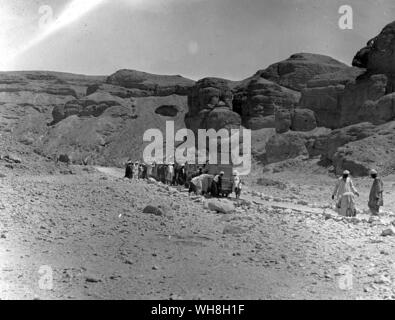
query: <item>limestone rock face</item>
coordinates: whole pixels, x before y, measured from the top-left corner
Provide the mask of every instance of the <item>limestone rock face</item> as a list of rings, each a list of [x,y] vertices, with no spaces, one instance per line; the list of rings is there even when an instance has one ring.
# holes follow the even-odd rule
[[[314,111],[308,109],[304,109],[298,108],[293,110],[281,109],[277,109],[275,115],[275,125],[277,133],[282,133],[286,132],[290,130],[295,131],[300,131],[304,132],[306,131],[310,131],[316,128],[317,124],[315,115]]]
[[[330,128],[337,128],[341,126],[341,119],[342,107],[341,100],[347,84],[355,83],[355,81],[365,70],[354,68],[346,68],[340,71],[332,73],[318,75],[308,82],[306,88],[302,90],[302,96],[299,105],[305,108],[312,109],[315,113],[318,126],[322,126]]]
[[[291,111],[286,109],[280,109],[278,108],[275,112],[275,124],[276,132],[281,134],[282,133],[289,131],[292,125],[292,120]]]
[[[321,154],[324,159],[328,160],[333,161],[334,154],[337,152],[338,148],[342,147],[348,143],[366,138],[375,133],[376,127],[370,123],[361,123],[349,126],[344,128],[338,129],[332,131],[329,136],[320,138],[316,143],[321,145],[320,149],[322,150]]]
[[[338,150],[334,155],[333,162],[336,172],[339,173],[343,170],[346,169],[350,170],[354,176],[367,176],[371,168],[378,169],[380,173],[384,175],[393,172],[395,167],[395,133],[392,131],[385,134],[376,134],[367,138],[357,141],[351,142],[340,148]]]
[[[205,78],[198,81],[195,86],[191,88],[188,100],[189,111],[185,119],[186,126],[190,129],[195,132],[199,129],[213,129],[218,130],[223,128],[226,129],[239,128],[241,124],[241,119],[240,115],[232,110],[233,93],[228,80],[216,78]]]
[[[68,101],[64,106],[55,106],[52,112],[53,120],[52,124],[55,124],[70,116],[75,115],[82,117],[90,116],[97,117],[103,114],[106,109],[116,106],[120,106],[123,104],[121,100],[117,100],[117,98],[112,96],[108,94],[100,94],[100,95],[96,93],[89,96],[81,99]]]
[[[277,134],[270,138],[266,146],[266,163],[270,164],[271,163],[283,161],[289,159],[295,158],[302,155],[304,156],[308,156],[308,151],[305,144],[305,140],[298,135],[292,132],[281,134]]]
[[[307,109],[298,108],[298,109],[293,110],[292,114],[292,118],[291,129],[294,131],[310,131],[316,128],[317,127],[317,123],[316,118],[314,111]]]
[[[317,75],[332,73],[347,68],[346,65],[328,56],[308,53],[299,53],[291,55],[291,57],[283,61],[273,64],[266,69],[258,72],[261,77],[274,82],[284,87],[286,87],[296,91],[301,91],[306,86],[307,82]]]
[[[263,119],[274,115],[276,106],[280,106],[285,109],[289,109],[296,105],[299,99],[299,95],[275,83],[259,77],[258,79],[252,80],[246,89],[246,102],[242,109],[242,116],[246,127],[250,128],[254,130],[261,129],[266,127],[263,121]]]
[[[353,65],[360,67],[367,68],[370,73],[377,74],[395,75],[395,21],[385,26],[379,35],[372,39],[367,43],[367,46],[360,50],[354,58]]]
[[[189,79],[184,78],[178,75],[173,76],[163,75],[158,75],[132,70],[122,69],[107,78],[106,83],[110,85],[120,86],[124,88],[140,90],[150,96],[166,96],[174,94],[181,95],[187,95],[190,88],[194,85],[194,81]]]
[[[365,103],[371,104],[371,102],[375,103],[386,94],[387,78],[385,75],[371,75],[373,76],[360,78],[353,82],[347,84],[340,98],[340,126],[342,127],[360,122],[364,119],[364,115],[360,113],[367,108],[363,108]],[[379,116],[369,120],[372,122],[377,123]]]

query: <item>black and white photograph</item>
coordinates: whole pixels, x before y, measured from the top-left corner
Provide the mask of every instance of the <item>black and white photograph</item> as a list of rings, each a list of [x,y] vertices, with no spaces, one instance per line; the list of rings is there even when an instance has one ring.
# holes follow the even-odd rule
[[[151,305],[140,305],[154,320],[216,315],[244,316],[248,310],[248,301],[301,300],[395,300],[395,0],[0,0],[0,300],[71,300],[151,301]],[[181,301],[193,301],[193,305],[182,306]]]

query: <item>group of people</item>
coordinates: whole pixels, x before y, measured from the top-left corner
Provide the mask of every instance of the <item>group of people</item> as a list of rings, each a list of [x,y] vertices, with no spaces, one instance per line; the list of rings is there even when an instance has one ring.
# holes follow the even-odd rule
[[[225,190],[223,190],[223,179],[225,174],[223,170],[217,174],[213,176],[208,174],[208,169],[203,172],[201,171],[196,175],[192,178],[189,184],[189,196],[192,192],[196,194],[209,195],[213,197],[226,197],[229,193]],[[234,169],[231,181],[232,185],[232,190],[235,194],[237,199],[239,199],[241,193],[242,183],[238,171]]]
[[[333,200],[337,200],[336,206],[339,214],[345,216],[356,216],[356,211],[354,197],[355,195],[359,197],[360,195],[355,187],[348,170],[345,170],[342,177],[340,177],[336,184],[332,197]],[[371,170],[370,175],[373,180],[369,196],[368,206],[372,215],[378,215],[381,206],[383,206],[383,183],[376,170]]]
[[[216,197],[227,196],[230,192],[227,190],[223,190],[223,184],[224,172],[222,171],[214,175],[209,174],[208,164],[202,166],[194,170],[192,170],[188,163],[182,164],[175,163],[161,164],[154,163],[148,164],[138,161],[134,162],[130,159],[126,162],[125,173],[125,178],[139,180],[153,178],[165,184],[177,186],[178,185],[189,187],[189,195],[192,193],[205,195],[209,195]],[[232,179],[232,192],[236,193],[236,198],[240,198],[242,184],[239,173],[234,169]]]
[[[171,185],[184,185],[187,179],[186,174],[185,165],[173,164],[174,163],[164,164],[158,164],[154,162],[150,164],[143,163],[138,161],[134,162],[129,159],[126,164],[125,173],[125,178],[134,179],[145,179],[154,178],[166,184]]]
[[[149,166],[143,163],[137,162],[139,161],[133,162],[130,160],[128,160],[126,165],[125,174],[125,178],[132,179],[147,179],[149,176]]]

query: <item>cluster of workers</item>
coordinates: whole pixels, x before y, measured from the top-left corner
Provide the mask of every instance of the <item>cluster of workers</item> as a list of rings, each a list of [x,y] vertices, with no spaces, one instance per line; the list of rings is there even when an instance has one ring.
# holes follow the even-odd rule
[[[345,216],[356,216],[356,211],[354,199],[354,195],[359,196],[359,194],[350,176],[350,171],[345,170],[342,177],[340,177],[336,184],[332,197],[333,200],[337,200],[336,206],[339,214]],[[383,183],[376,170],[371,170],[370,175],[373,180],[369,196],[368,206],[373,216],[374,215],[378,215],[381,206],[383,206]]]
[[[126,164],[125,174],[125,178],[132,179],[146,179],[153,178],[167,185],[180,186],[186,186],[189,190],[189,196],[191,193],[205,195],[210,195],[213,197],[226,197],[229,195],[230,191],[236,193],[236,198],[239,198],[241,193],[242,183],[238,171],[234,170],[229,182],[231,186],[230,190],[227,187],[225,191],[223,187],[224,172],[222,171],[214,175],[210,174],[206,164],[200,167],[196,171],[195,166],[191,166],[187,163],[183,164],[174,163],[164,164],[158,164],[154,162],[151,164],[146,164],[138,161],[134,162],[129,159]]]

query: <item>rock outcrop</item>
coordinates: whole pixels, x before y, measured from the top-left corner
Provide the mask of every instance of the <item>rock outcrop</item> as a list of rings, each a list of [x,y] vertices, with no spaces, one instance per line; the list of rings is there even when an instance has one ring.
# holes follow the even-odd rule
[[[365,68],[372,74],[385,74],[392,77],[395,76],[395,21],[385,26],[379,35],[369,41],[366,46],[359,51],[354,58],[353,63],[354,66]]]
[[[286,60],[274,64],[263,70],[258,71],[254,76],[241,82],[235,89],[234,109],[242,115],[243,125],[253,130],[276,127],[276,122],[274,121],[275,107],[286,110],[290,110],[299,106],[316,111],[316,100],[311,99],[306,102],[300,103],[301,93],[316,76],[323,76],[320,82],[313,85],[329,85],[329,83],[337,83],[336,78],[341,77],[343,73],[347,73],[350,68],[338,61],[329,57],[321,55],[305,53],[301,53],[293,55]],[[312,125],[309,126],[306,125],[304,131],[315,127]],[[332,77],[324,78],[327,74],[332,74]]]
[[[237,99],[245,100],[241,108],[241,114],[243,119],[243,123],[248,129],[256,130],[271,127],[273,127],[273,117],[277,106],[286,109],[292,109],[297,103],[300,96],[298,93],[283,87],[273,82],[260,77],[250,81],[246,88],[238,88]]]
[[[307,82],[317,75],[331,73],[343,70],[348,67],[346,65],[328,56],[308,53],[299,53],[291,55],[291,57],[283,61],[274,64],[263,70],[257,72],[261,77],[276,83],[284,87],[297,91],[301,91],[306,86]]]
[[[132,70],[122,69],[107,78],[106,82],[107,84],[121,87],[129,89],[134,89],[134,91],[130,91],[135,97],[152,96],[167,96],[175,94],[184,96],[189,94],[189,89],[196,83],[192,80],[184,78],[178,75],[174,76],[162,75],[158,75]],[[92,91],[95,88],[91,88]]]
[[[303,90],[300,105],[316,112],[318,125],[333,128],[339,128],[366,121],[379,125],[389,121],[395,118],[393,99],[395,72],[395,21],[385,27],[379,35],[369,41],[367,45],[357,53],[352,63],[355,68],[345,68],[337,72],[317,76],[307,83],[307,87]]]
[[[363,176],[368,175],[370,169],[374,168],[379,170],[383,174],[393,173],[395,170],[395,121],[376,127],[371,127],[367,124],[364,125],[365,129],[359,128],[359,135],[357,131],[352,141],[346,143],[334,152],[334,147],[332,150],[332,162],[337,173],[341,173],[341,170],[348,169],[356,176]],[[353,127],[356,129],[358,125]]]
[[[104,113],[107,109],[116,106],[123,106],[123,101],[116,98],[108,94],[100,94],[96,93],[81,99],[73,100],[69,101],[63,106],[55,106],[52,112],[53,120],[52,125],[57,123],[70,116],[75,115],[79,117],[85,117],[89,116],[98,117]]]
[[[293,132],[289,132],[282,134],[277,134],[270,138],[266,146],[266,163],[268,164],[283,161],[289,159],[295,158],[299,156],[308,156],[308,151],[305,144],[305,140],[298,134]]]
[[[232,106],[233,94],[230,86],[230,82],[224,79],[214,78],[205,78],[198,81],[194,87],[190,91],[188,98],[189,111],[185,119],[186,126],[190,129],[195,132],[199,129],[213,129],[218,130],[223,128],[228,129],[239,128],[241,124],[241,119],[240,115],[232,110]]]
[[[317,123],[316,118],[314,111],[307,109],[298,108],[290,110],[278,108],[275,112],[275,127],[277,133],[284,133],[290,130],[295,131],[300,131],[305,132],[313,130],[317,127]]]

